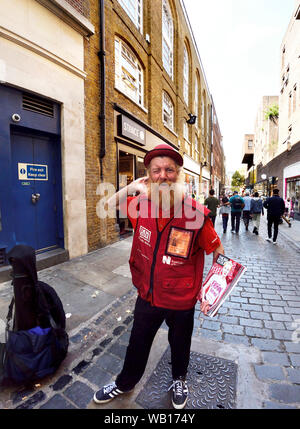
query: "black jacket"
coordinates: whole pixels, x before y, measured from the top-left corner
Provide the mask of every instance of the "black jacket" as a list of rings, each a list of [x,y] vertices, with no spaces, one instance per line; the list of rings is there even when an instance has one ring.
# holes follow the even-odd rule
[[[274,216],[279,217],[283,215],[285,210],[285,204],[283,199],[277,195],[274,195],[274,196],[267,198],[263,205],[268,211],[268,216]]]

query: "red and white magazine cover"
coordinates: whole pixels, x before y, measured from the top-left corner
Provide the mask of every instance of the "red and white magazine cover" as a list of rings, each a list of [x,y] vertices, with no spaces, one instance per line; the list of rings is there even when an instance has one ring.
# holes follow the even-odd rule
[[[223,303],[227,298],[242,276],[247,269],[246,267],[224,255],[219,254],[216,260],[210,269],[205,279],[199,294],[198,298],[201,302],[205,301],[209,303],[210,307],[206,315],[210,317],[214,317]]]

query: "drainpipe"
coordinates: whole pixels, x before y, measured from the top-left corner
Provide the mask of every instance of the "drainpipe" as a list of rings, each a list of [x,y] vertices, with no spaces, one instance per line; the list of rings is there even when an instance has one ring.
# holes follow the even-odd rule
[[[100,104],[101,102],[99,118],[100,122],[100,151],[99,155],[100,161],[100,176],[102,182],[103,180],[103,159],[106,153],[106,129],[105,131],[106,121],[105,112],[106,108],[105,101],[106,97],[105,90],[105,77],[106,79],[105,70],[105,28],[104,5],[104,0],[99,0],[99,21],[100,29],[99,33],[100,39],[100,49],[98,55],[100,62]]]

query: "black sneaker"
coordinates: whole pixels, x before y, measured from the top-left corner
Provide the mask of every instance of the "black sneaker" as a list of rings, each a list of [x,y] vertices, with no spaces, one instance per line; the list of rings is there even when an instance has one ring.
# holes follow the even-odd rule
[[[117,388],[115,382],[113,382],[109,384],[104,386],[99,390],[95,393],[93,398],[95,402],[99,404],[108,402],[112,400],[119,395],[125,393]]]
[[[173,389],[172,402],[174,408],[177,409],[182,409],[185,407],[188,397],[188,393],[189,393],[187,384],[185,380],[183,379],[176,379],[178,380],[174,380],[172,385],[170,386],[169,391],[172,387]]]

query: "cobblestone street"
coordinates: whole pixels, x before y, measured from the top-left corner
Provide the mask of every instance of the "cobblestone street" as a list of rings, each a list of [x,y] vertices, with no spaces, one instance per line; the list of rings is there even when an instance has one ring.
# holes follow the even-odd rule
[[[300,282],[299,249],[280,232],[277,246],[265,241],[266,225],[262,222],[260,236],[254,236],[251,226],[247,232],[242,223],[239,235],[221,232],[220,217],[215,224],[227,255],[245,265],[247,270],[238,285],[220,310],[218,315],[213,319],[203,316],[197,303],[196,308],[192,351],[226,359],[236,363],[238,367],[235,408],[245,409],[250,408],[300,408]],[[108,404],[100,406],[92,402],[93,393],[98,387],[114,378],[121,369],[132,324],[132,313],[136,296],[135,290],[131,285],[128,260],[131,243],[130,238],[89,254],[39,272],[39,279],[53,285],[62,299],[67,317],[67,326],[70,339],[69,354],[55,375],[42,380],[31,388],[5,388],[0,395],[0,408],[17,409],[116,409],[123,408],[134,409],[143,408],[136,400],[168,345],[166,326],[162,326],[153,345],[145,375],[132,394],[122,396]],[[10,282],[0,284],[0,307],[1,327],[3,327],[8,304],[12,291]],[[204,275],[209,269],[212,259],[207,256]]]

